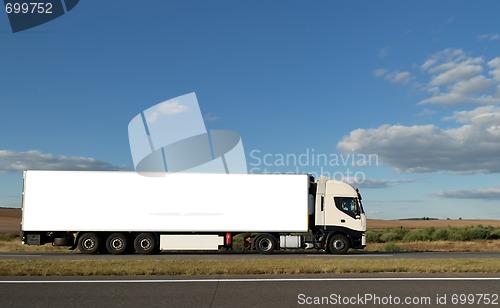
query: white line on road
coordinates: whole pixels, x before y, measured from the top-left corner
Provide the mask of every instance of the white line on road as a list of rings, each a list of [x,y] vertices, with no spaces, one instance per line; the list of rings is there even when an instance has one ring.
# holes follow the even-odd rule
[[[391,278],[260,278],[238,279],[156,279],[139,279],[141,280],[133,279],[129,280],[125,279],[109,280],[26,280],[22,281],[4,280],[0,280],[0,284],[51,284],[74,283],[183,283],[224,282],[304,282],[327,281],[493,281],[500,280],[500,277],[395,277]]]

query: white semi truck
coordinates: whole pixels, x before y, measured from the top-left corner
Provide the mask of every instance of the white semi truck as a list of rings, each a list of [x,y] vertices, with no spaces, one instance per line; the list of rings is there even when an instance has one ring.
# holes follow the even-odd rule
[[[271,253],[276,250],[293,249],[316,249],[338,254],[346,253],[349,248],[360,249],[366,246],[366,219],[358,190],[346,183],[321,177],[317,180],[308,175],[282,175],[165,173],[146,176],[134,172],[92,171],[42,171],[30,170],[24,172],[21,233],[24,245],[40,245],[51,243],[56,246],[71,246],[86,254],[102,253],[121,254],[132,252],[149,254],[164,250],[205,250],[232,249],[234,235],[242,234],[244,247],[262,253]]]

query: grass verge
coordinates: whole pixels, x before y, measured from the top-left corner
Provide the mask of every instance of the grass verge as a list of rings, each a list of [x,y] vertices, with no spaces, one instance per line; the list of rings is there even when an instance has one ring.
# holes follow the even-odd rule
[[[0,261],[0,276],[85,276],[108,275],[120,276],[153,275],[219,275],[242,274],[305,274],[328,273],[338,274],[353,273],[463,273],[500,273],[500,260],[487,258],[461,259],[450,259],[445,262],[441,259],[399,259],[373,260],[341,259],[336,258],[331,260],[319,259],[311,259],[306,262],[302,259],[284,259],[279,258],[270,260],[234,260],[230,262],[217,260],[158,260],[142,261],[91,260],[55,261],[44,260],[36,261]]]
[[[365,249],[365,251],[374,252],[500,252],[500,240],[478,240],[474,241],[465,241],[461,242],[457,241],[425,241],[405,242],[399,241],[383,243],[369,243]]]
[[[68,247],[56,247],[58,246],[53,247],[52,245],[48,244],[37,246],[21,245],[21,238],[8,234],[4,234],[0,236],[0,252],[42,252],[46,251],[48,252],[65,251],[69,251]]]

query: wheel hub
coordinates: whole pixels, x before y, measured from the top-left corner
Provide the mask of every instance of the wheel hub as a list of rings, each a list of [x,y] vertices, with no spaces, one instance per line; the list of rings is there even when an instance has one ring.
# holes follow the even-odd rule
[[[85,248],[90,250],[91,249],[95,246],[95,242],[91,239],[85,239],[83,243],[83,245]]]
[[[124,244],[120,239],[113,239],[111,243],[112,248],[116,250],[118,250],[122,248]]]
[[[151,242],[150,241],[146,239],[142,239],[140,242],[140,246],[141,248],[146,250],[150,248],[151,244]]]

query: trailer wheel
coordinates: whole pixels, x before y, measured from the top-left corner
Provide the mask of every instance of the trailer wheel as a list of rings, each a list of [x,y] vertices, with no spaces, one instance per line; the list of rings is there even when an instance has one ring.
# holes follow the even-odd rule
[[[100,247],[100,240],[97,234],[93,233],[84,233],[79,237],[78,242],[78,247],[81,253],[86,254],[96,254]]]
[[[106,250],[111,254],[117,255],[122,254],[123,254],[127,251],[128,247],[128,239],[126,235],[122,233],[113,233],[107,238],[106,243]]]
[[[338,234],[331,237],[328,244],[329,251],[334,254],[345,254],[348,250],[350,246],[349,240],[346,236]]]
[[[258,253],[263,254],[270,254],[275,250],[277,246],[277,242],[275,237],[273,235],[269,234],[262,234],[257,237],[254,242],[255,248]]]
[[[135,238],[134,243],[134,248],[137,253],[145,255],[155,253],[157,248],[156,238],[154,234],[148,233],[141,233]]]

